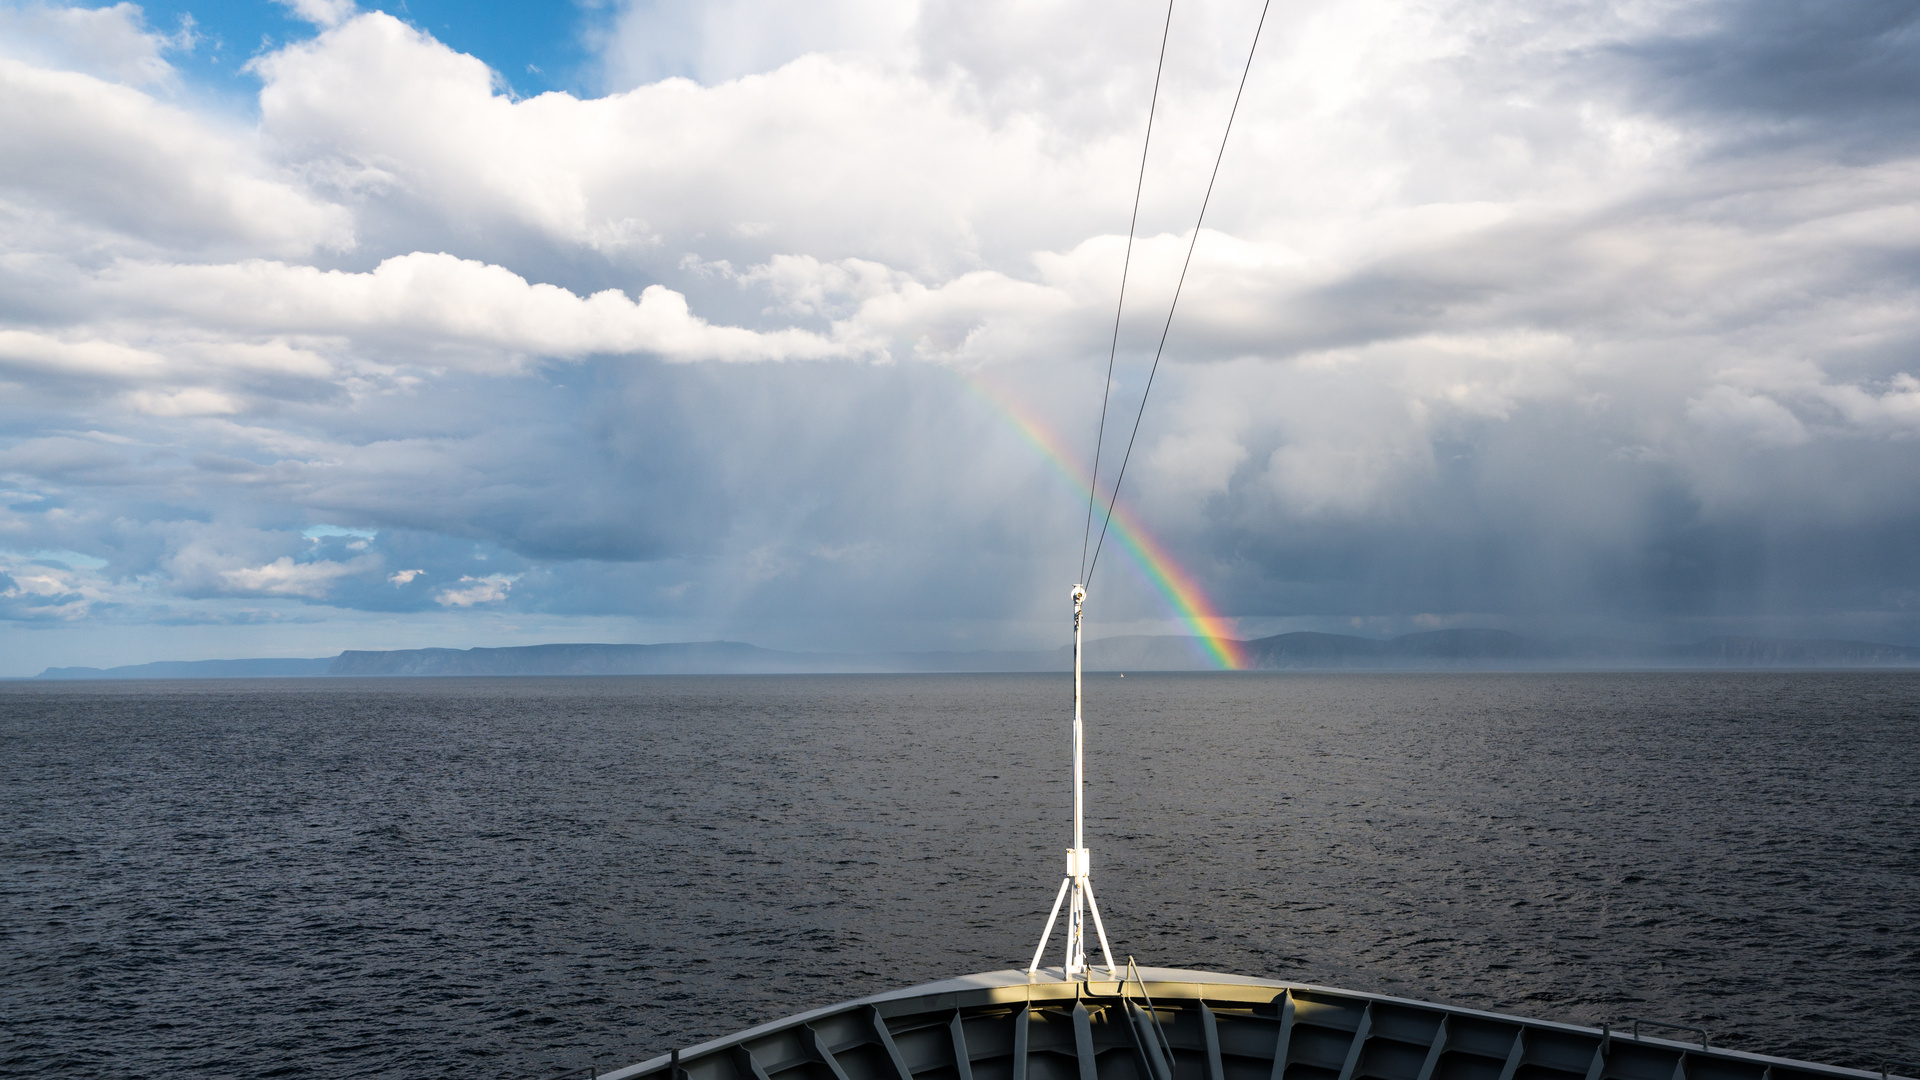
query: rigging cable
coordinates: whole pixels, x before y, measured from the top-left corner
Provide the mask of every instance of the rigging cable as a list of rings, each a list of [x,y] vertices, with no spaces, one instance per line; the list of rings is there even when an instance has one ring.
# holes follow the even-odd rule
[[[1083,546],[1080,581],[1085,581],[1088,569],[1088,549],[1091,538],[1091,520],[1094,513],[1104,436],[1104,426],[1107,416],[1127,281],[1130,268],[1131,250],[1135,237],[1154,120],[1156,115],[1158,91],[1161,84],[1174,0],[1169,0],[1150,106],[1125,255],[1110,349],[1109,365],[1103,387],[1103,399],[1090,483],[1086,523],[1083,532]]]
[[[1261,14],[1215,162],[1167,317],[1133,427],[1108,506],[1099,541],[1095,545],[1092,561],[1082,579],[1083,583],[1090,583],[1118,500],[1120,489],[1162,355],[1200,231],[1244,90],[1271,1],[1264,0]]]

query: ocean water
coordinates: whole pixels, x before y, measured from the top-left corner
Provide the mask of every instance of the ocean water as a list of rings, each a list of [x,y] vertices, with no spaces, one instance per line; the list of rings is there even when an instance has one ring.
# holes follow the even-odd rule
[[[542,1077],[596,1060],[607,1068],[824,1003],[964,972],[1025,965],[1057,885],[1068,840],[1068,680],[994,675],[0,684],[0,1072],[10,1076],[223,1077]],[[1089,679],[1089,835],[1099,896],[1116,951],[1147,963],[1276,976],[1584,1023],[1635,1016],[1707,1026],[1723,1045],[1861,1067],[1920,1056],[1920,675],[1904,672],[1563,675],[1163,675]]]

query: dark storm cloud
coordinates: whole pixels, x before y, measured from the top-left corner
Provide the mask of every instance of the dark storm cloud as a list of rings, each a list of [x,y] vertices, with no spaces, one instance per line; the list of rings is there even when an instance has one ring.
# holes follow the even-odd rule
[[[1763,147],[1799,142],[1844,144],[1849,157],[1882,160],[1909,152],[1920,140],[1920,8],[1908,0],[1781,0],[1774,2],[1735,1],[1712,4],[1689,18],[1703,28],[1636,42],[1618,49],[1646,98],[1670,109],[1711,115],[1739,125],[1732,130],[1738,143]]]
[[[1607,411],[1538,403],[1514,408],[1508,416],[1453,423],[1426,443],[1431,453],[1385,470],[1390,479],[1359,512],[1283,513],[1274,508],[1273,468],[1258,451],[1206,510],[1214,524],[1212,562],[1231,583],[1219,591],[1241,610],[1399,618],[1413,612],[1468,613],[1477,621],[1512,619],[1546,632],[1662,626],[1669,635],[1695,627],[1853,626],[1855,632],[1907,634],[1920,592],[1920,563],[1913,556],[1920,517],[1920,464],[1871,435],[1834,435],[1795,445],[1762,445],[1737,436],[1693,447],[1687,459],[1627,443]],[[1356,454],[1372,440],[1363,434],[1340,441],[1341,452]],[[1288,435],[1265,445],[1284,455]]]
[[[654,370],[630,377],[576,369],[565,374],[571,385],[556,386],[557,379],[517,379],[505,385],[469,382],[422,394],[405,406],[431,416],[462,416],[458,430],[416,435],[389,427],[383,437],[345,450],[336,462],[303,465],[287,481],[307,505],[375,527],[413,529],[493,543],[531,559],[657,559],[702,549],[725,530],[730,496],[715,470],[720,459],[712,444],[725,436],[700,422],[719,404],[701,397],[697,372]]]

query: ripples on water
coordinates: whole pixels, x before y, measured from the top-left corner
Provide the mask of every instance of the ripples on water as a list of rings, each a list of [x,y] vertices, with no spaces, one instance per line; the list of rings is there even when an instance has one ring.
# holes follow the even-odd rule
[[[609,1067],[820,1004],[963,972],[1023,965],[1050,904],[1068,842],[1065,773],[1070,684],[1061,676],[900,676],[0,685],[0,1071],[14,1075],[539,1077],[598,1058]],[[1268,975],[1586,1023],[1632,1015],[1706,1025],[1725,1045],[1865,1067],[1920,1051],[1920,674],[1292,675],[1101,677],[1090,680],[1090,845],[1114,947],[1147,963]]]

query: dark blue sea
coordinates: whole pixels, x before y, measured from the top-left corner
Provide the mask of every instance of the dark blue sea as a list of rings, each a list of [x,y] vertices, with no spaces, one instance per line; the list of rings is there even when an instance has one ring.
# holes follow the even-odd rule
[[[595,1061],[608,1068],[803,1009],[959,973],[1025,965],[1053,896],[1068,843],[1070,682],[1060,675],[988,675],[0,684],[0,1072],[10,1076],[539,1078]],[[1584,1023],[1634,1016],[1707,1026],[1718,1044],[1857,1067],[1920,1057],[1920,674],[1911,673],[1105,675],[1089,680],[1089,838],[1100,900],[1116,950],[1147,963],[1266,975]]]

